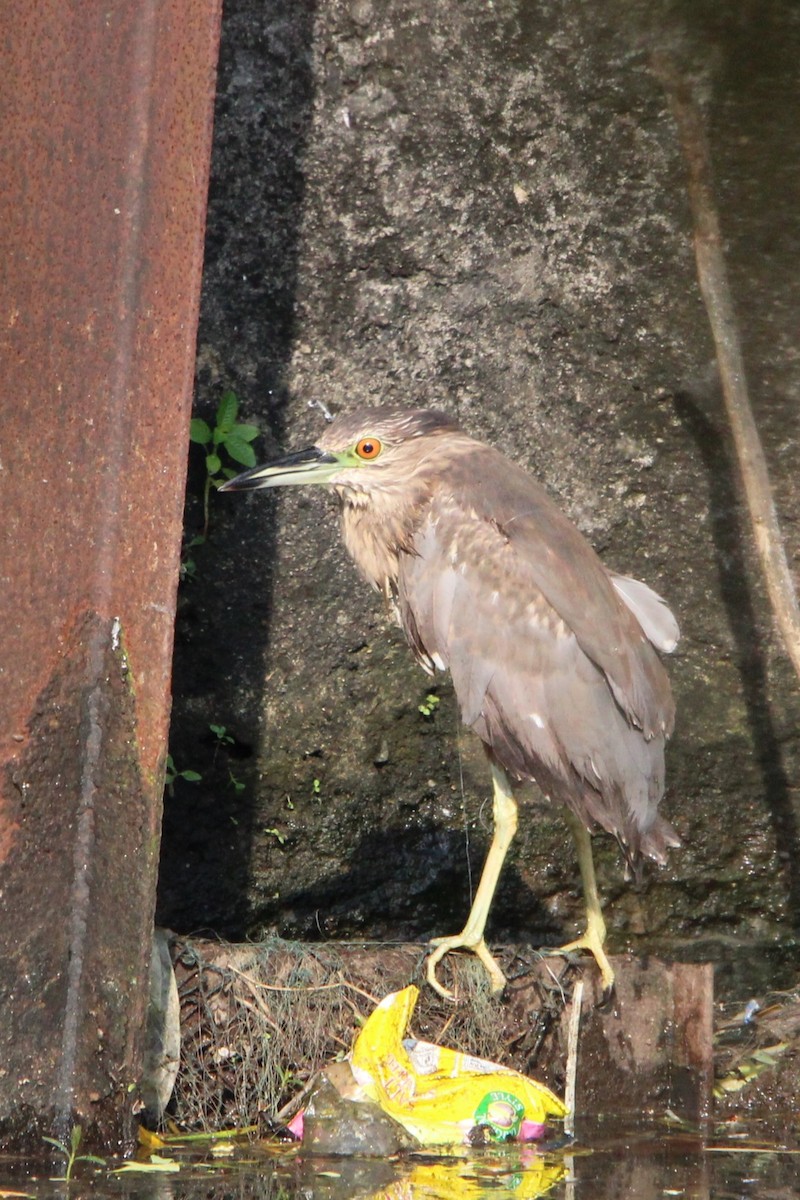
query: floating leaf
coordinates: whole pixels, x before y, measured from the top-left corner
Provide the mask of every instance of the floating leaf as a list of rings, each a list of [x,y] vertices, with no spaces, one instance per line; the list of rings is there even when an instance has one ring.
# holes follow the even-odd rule
[[[131,1161],[124,1164],[112,1172],[113,1174],[130,1173],[171,1173],[180,1172],[181,1164],[175,1160],[166,1158],[154,1153],[146,1162]]]
[[[210,1142],[221,1139],[245,1138],[258,1132],[258,1127],[254,1125],[225,1130],[196,1133],[182,1132],[171,1122],[169,1126],[170,1132],[162,1137],[167,1144],[191,1143],[192,1144]]]
[[[151,1152],[165,1147],[166,1143],[164,1139],[158,1134],[139,1125],[138,1132],[138,1144],[144,1149]]]
[[[214,1157],[228,1157],[233,1155],[236,1151],[236,1147],[234,1143],[229,1141],[221,1141],[211,1145],[210,1152]]]
[[[764,1047],[755,1051],[747,1058],[741,1062],[726,1076],[718,1081],[714,1088],[714,1095],[718,1098],[722,1098],[725,1094],[738,1092],[764,1072],[776,1066],[780,1058],[789,1046],[789,1042],[780,1042],[768,1047]]]

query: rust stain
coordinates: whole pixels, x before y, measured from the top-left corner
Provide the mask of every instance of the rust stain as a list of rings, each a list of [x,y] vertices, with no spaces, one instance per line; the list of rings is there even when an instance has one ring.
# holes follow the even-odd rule
[[[47,1041],[60,1051],[58,1064],[46,1056],[27,1094],[15,1096],[20,1111],[57,1113],[90,1094],[109,1098],[107,1112],[83,1112],[86,1126],[110,1132],[118,1120],[120,1054],[129,1080],[139,1052],[132,1040],[111,1050],[112,993],[137,996],[150,939],[160,817],[160,774],[165,750],[187,443],[201,270],[220,0],[146,0],[118,5],[11,1],[0,55],[0,95],[8,169],[0,199],[0,223],[4,231],[4,285],[0,302],[0,360],[5,364],[3,438],[0,448],[0,593],[0,857],[5,923],[35,960],[39,988],[0,1007],[0,1044],[7,1045],[11,1026],[22,1019],[24,1043],[17,1052]],[[119,830],[107,821],[110,760],[115,762],[129,791],[115,802]],[[109,897],[136,896],[135,916],[115,930],[107,910]],[[106,1030],[103,1053],[87,1042],[89,1025]],[[104,1062],[107,1075],[86,1088],[90,1062]],[[106,991],[92,997],[94,971],[103,968]],[[80,691],[82,708],[60,683],[68,677]],[[111,686],[124,652],[125,688]],[[42,904],[30,903],[30,879],[37,879]],[[25,785],[34,778],[37,790],[33,808]],[[0,1081],[0,1125],[8,1100]]]
[[[20,0],[7,24],[3,54],[4,142],[17,171],[8,174],[0,212],[5,235],[3,308],[0,318],[7,367],[0,489],[6,550],[1,569],[6,622],[0,643],[4,758],[19,748],[7,737],[26,726],[33,698],[49,678],[76,613],[88,608],[121,619],[136,684],[142,764],[148,773],[157,767],[165,728],[165,696],[168,686],[204,221],[219,3],[194,0],[66,7],[52,0],[30,7]]]
[[[63,1138],[77,1117],[85,1131],[100,1132],[99,1141],[126,1142],[132,1137],[132,1102],[125,1085],[136,1080],[147,995],[140,983],[146,979],[152,922],[155,864],[152,843],[146,838],[147,788],[139,772],[134,734],[136,717],[124,657],[115,641],[114,623],[89,612],[73,631],[69,650],[38,700],[26,751],[7,768],[4,784],[17,799],[18,836],[13,868],[3,881],[4,912],[13,918],[0,923],[0,960],[4,965],[0,987],[0,1056],[13,1093],[9,1114],[0,1106],[0,1130],[4,1121],[32,1150],[43,1129],[52,1128]],[[13,1129],[17,1112],[26,1113],[22,1128]]]

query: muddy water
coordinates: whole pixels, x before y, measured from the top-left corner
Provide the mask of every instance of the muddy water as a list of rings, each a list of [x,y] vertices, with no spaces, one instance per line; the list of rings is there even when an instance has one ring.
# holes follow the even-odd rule
[[[546,1194],[557,1200],[591,1196],[593,1200],[647,1200],[665,1196],[766,1198],[797,1195],[800,1188],[800,1149],[754,1136],[752,1129],[745,1138],[698,1136],[641,1128],[611,1133],[601,1128],[588,1132],[585,1142],[541,1156],[525,1148],[480,1151],[461,1157],[415,1156],[399,1162],[363,1159],[312,1159],[289,1153],[277,1157],[246,1149],[222,1166],[218,1160],[167,1153],[181,1164],[176,1173],[110,1175],[107,1171],[77,1167],[71,1185],[13,1169],[12,1164],[0,1164],[0,1196],[26,1194],[48,1200],[69,1196],[123,1197],[133,1200],[228,1200],[253,1197],[269,1200],[347,1200],[351,1197],[379,1200],[442,1200],[458,1197],[525,1200]]]

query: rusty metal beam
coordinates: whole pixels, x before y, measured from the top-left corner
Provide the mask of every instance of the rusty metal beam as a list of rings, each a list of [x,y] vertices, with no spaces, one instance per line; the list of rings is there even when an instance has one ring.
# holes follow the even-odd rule
[[[5,162],[0,214],[3,243],[0,324],[3,400],[0,458],[0,588],[0,1142],[36,1145],[42,1132],[63,1134],[78,1120],[93,1143],[116,1148],[130,1143],[140,1065],[157,863],[173,630],[221,0],[113,0],[109,3],[10,0],[0,50],[0,94]]]

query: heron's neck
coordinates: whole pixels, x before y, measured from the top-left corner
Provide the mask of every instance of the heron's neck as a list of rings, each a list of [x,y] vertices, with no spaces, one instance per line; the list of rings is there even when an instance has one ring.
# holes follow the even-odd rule
[[[375,587],[384,590],[397,580],[399,555],[408,550],[424,509],[424,495],[406,485],[401,489],[386,488],[372,489],[368,492],[337,488],[341,504],[342,529],[346,547],[362,575]]]

